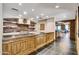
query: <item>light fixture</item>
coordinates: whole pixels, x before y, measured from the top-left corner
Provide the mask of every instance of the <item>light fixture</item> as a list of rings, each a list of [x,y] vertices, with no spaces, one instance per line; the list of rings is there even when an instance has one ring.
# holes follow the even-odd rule
[[[22,17],[21,13],[19,16],[20,17]]]
[[[44,16],[44,14],[42,13],[39,15]]]
[[[36,16],[37,19],[39,19],[39,16]]]
[[[63,17],[66,18],[68,16],[64,15]]]
[[[61,6],[56,5],[55,8],[59,8]]]
[[[22,4],[23,3],[19,3],[20,7]]]
[[[32,21],[34,18],[31,18]]]
[[[26,13],[28,12],[24,11],[24,15],[28,14]]]
[[[35,9],[32,9],[32,11],[35,11]]]
[[[49,16],[46,16],[46,18],[49,18]]]

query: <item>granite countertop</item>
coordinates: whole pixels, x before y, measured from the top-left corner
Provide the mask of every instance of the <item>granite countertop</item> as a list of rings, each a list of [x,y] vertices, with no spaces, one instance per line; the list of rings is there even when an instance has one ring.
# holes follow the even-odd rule
[[[16,35],[9,37],[4,37],[3,40],[7,40],[17,38],[26,37],[30,36],[34,36],[36,34],[29,34],[31,35],[27,34],[29,35],[25,34],[27,35]]]
[[[19,36],[7,37],[3,38],[2,42],[3,41],[5,43],[13,42],[18,40],[22,40],[18,38],[20,38],[32,36],[35,36],[33,35],[17,35]]]
[[[3,37],[3,40],[2,41],[6,43],[13,42],[14,41],[18,41],[16,39],[24,37],[37,36],[41,36],[45,34],[46,33],[34,34],[35,33],[31,34],[19,35],[8,37]]]

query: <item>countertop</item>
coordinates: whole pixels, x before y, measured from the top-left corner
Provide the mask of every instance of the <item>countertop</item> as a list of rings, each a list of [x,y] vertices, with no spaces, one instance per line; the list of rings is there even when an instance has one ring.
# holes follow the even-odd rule
[[[46,33],[42,33],[38,34],[31,34],[19,35],[14,36],[10,37],[3,37],[3,40],[1,40],[5,43],[13,42],[19,40],[18,38],[29,37],[34,36],[39,37],[37,36],[42,36]]]

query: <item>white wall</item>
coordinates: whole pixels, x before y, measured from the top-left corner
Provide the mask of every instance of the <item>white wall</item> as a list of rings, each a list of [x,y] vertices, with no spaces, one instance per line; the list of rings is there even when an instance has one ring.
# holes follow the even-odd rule
[[[51,19],[47,21],[46,26],[46,32],[55,32],[55,23],[53,18],[53,20]]]
[[[3,25],[2,13],[2,4],[0,2],[0,54],[2,54],[2,36],[3,30],[2,23]]]
[[[46,32],[47,22],[45,21],[38,21],[38,26],[37,27],[39,32]],[[40,24],[45,24],[45,30],[40,30]]]
[[[47,33],[51,32],[55,32],[55,24],[54,19],[47,19],[49,20],[38,22],[36,29],[37,28],[38,33],[43,32]],[[40,30],[40,24],[45,24],[45,30]]]
[[[55,24],[55,20],[53,19],[51,19],[47,21],[46,26],[46,32],[45,30],[46,33],[53,32],[54,32],[54,41],[55,39],[55,31],[56,27]]]

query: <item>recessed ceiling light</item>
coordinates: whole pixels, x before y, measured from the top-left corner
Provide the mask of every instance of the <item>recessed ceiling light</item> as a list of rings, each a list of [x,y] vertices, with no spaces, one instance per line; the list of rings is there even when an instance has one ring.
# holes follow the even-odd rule
[[[23,3],[19,3],[20,7],[22,4]]]
[[[39,15],[44,16],[44,14],[42,13]]]
[[[34,18],[31,18],[32,21]]]
[[[55,8],[59,8],[61,6],[56,5]]]
[[[68,16],[64,15],[63,17],[66,18]]]
[[[35,11],[35,9],[32,9],[32,11]]]
[[[21,13],[19,16],[20,17],[22,17]]]
[[[28,14],[26,13],[28,12],[24,11],[24,15]]]
[[[46,16],[46,18],[49,18],[49,16]]]
[[[39,16],[36,16],[37,19],[39,19]]]

